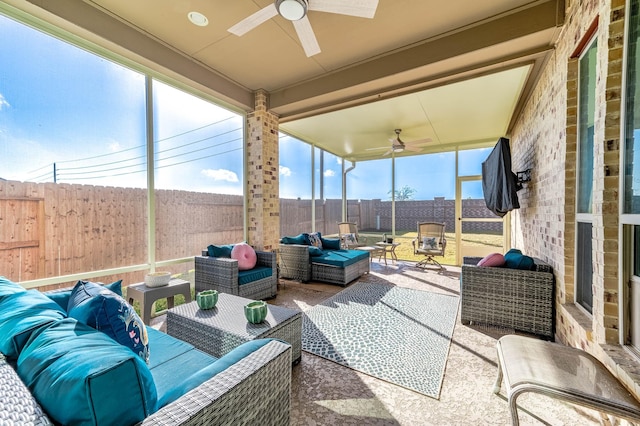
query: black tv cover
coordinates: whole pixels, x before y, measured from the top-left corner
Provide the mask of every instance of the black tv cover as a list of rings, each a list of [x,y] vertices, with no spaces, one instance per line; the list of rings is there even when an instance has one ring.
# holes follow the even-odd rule
[[[498,140],[493,150],[482,164],[482,183],[485,202],[488,209],[498,216],[502,217],[511,210],[520,208],[516,190],[520,189],[517,182],[517,176],[512,172],[511,165],[511,157],[509,140],[503,137]]]

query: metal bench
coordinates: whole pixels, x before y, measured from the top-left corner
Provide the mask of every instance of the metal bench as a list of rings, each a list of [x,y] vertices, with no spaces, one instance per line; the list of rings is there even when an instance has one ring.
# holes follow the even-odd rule
[[[519,424],[516,399],[523,392],[533,392],[587,407],[622,418],[634,421],[640,421],[640,404],[614,376],[595,358],[586,352],[576,348],[522,336],[508,335],[498,339],[497,350],[499,362],[497,379],[493,390],[494,394],[499,394],[503,378],[513,426]]]

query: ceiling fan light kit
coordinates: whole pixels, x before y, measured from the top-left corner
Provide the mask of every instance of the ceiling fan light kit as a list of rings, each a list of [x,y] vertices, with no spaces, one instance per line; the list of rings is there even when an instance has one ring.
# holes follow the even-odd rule
[[[306,15],[308,8],[308,1],[304,0],[276,0],[276,8],[279,14],[284,18],[290,21],[296,21],[301,19]]]

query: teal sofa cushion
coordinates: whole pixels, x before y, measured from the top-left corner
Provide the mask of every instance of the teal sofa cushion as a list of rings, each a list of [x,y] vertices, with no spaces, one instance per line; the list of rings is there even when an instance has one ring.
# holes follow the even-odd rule
[[[273,275],[273,271],[271,267],[263,266],[257,266],[250,270],[238,271],[238,285],[248,284],[257,280],[267,278]]]
[[[218,359],[198,350],[191,345],[159,331],[149,327],[148,332],[156,350],[151,354],[149,367],[156,386],[158,398],[157,407],[159,409],[179,398],[183,395],[201,384],[213,376],[206,370]],[[176,374],[178,370],[180,374]]]
[[[35,290],[29,290],[8,295],[0,299],[0,351],[10,359],[16,359],[27,341],[36,330],[53,322],[66,318],[66,312],[58,305],[43,294]]]
[[[363,259],[369,259],[369,252],[358,250],[323,250],[322,256],[313,257],[312,262],[345,268],[344,267],[354,264]]]
[[[231,258],[231,253],[235,244],[230,244],[228,245],[217,246],[215,245],[209,245],[207,248],[208,255],[211,257]]]
[[[294,237],[288,236],[282,237],[282,238],[280,242],[283,244],[290,244],[307,245],[311,245],[308,235],[308,234],[304,233],[302,233]]]
[[[27,290],[20,285],[10,280],[3,276],[0,276],[0,301],[5,297],[17,293],[22,293]]]
[[[340,239],[324,238],[325,237],[321,238],[323,249],[334,250],[338,250],[341,248],[340,245]]]
[[[149,362],[149,342],[146,327],[131,305],[130,305],[120,296],[98,284],[84,281],[79,281],[74,288],[70,297],[67,311],[69,316],[104,333],[122,345],[126,346],[145,361]]]
[[[127,348],[114,342],[110,337],[72,318],[65,318],[42,328],[25,345],[17,361],[17,372],[39,402],[56,423],[67,425],[81,424],[96,425],[132,425],[141,421],[156,410],[157,394],[152,375],[145,362]]]
[[[66,311],[68,307],[69,300],[73,289],[68,290],[47,292],[45,295],[54,301]],[[105,288],[107,288],[122,297],[122,288],[121,286],[122,280],[119,280],[112,283],[104,285]]]
[[[313,246],[310,246],[308,247],[309,255],[312,257],[322,256],[323,254],[323,250],[317,247]]]

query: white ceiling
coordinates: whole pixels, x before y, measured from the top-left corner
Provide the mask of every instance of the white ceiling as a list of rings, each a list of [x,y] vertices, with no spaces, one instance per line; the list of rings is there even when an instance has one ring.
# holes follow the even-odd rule
[[[227,29],[242,19],[270,4],[273,0],[55,0],[4,0],[7,4],[74,34],[212,95],[233,107],[248,111],[254,108],[253,93],[260,88],[269,92],[270,110],[280,116],[281,130],[350,160],[378,159],[384,153],[395,128],[402,128],[401,139],[406,142],[427,138],[433,139],[422,152],[444,150],[450,147],[491,143],[507,134],[553,46],[564,20],[565,0],[380,0],[373,19],[310,11],[308,16],[322,52],[307,58],[291,22],[277,15],[241,37],[229,33]],[[200,28],[188,22],[187,13],[197,11],[207,16],[210,25]]]

